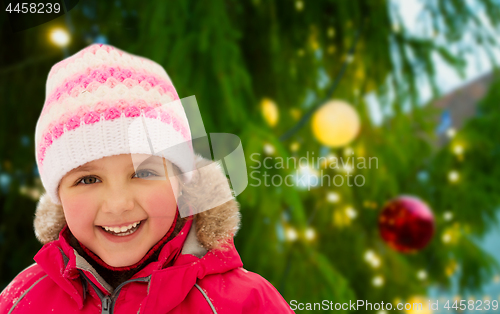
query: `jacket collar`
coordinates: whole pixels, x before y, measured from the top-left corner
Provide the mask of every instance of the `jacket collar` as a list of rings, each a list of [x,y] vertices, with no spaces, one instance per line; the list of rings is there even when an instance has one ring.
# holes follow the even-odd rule
[[[153,273],[149,286],[149,294],[144,309],[144,313],[156,313],[160,307],[163,312],[168,312],[177,306],[183,301],[199,279],[202,279],[211,274],[221,274],[236,268],[243,266],[241,259],[234,246],[233,240],[229,242],[220,250],[215,250],[205,251],[199,244],[195,235],[194,227],[190,229],[188,237],[183,246],[182,254],[173,259],[172,266],[159,269]],[[174,287],[173,289],[165,288],[166,287]],[[168,289],[168,293],[164,292]]]
[[[196,236],[193,219],[187,221],[185,225],[177,235],[163,246],[157,261],[151,263],[134,275],[131,279],[151,276],[149,289],[150,293],[149,301],[145,308],[154,307],[161,304],[162,308],[171,309],[178,305],[187,295],[198,279],[201,279],[210,274],[221,273],[243,266],[232,240],[221,250],[207,251],[200,245]],[[67,237],[67,225],[60,232],[58,240],[45,244],[39,252],[35,255],[34,259],[53,281],[61,287],[76,302],[79,309],[83,307],[85,293],[82,283],[84,279],[79,275],[79,270],[84,271],[89,279],[106,295],[111,294],[111,288],[85,259],[81,257],[69,243]],[[165,291],[165,287],[174,287],[167,296],[158,297],[157,294]]]

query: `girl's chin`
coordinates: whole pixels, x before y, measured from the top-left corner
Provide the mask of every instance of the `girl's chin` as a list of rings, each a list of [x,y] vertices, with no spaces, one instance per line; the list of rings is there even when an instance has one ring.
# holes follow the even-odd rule
[[[106,255],[102,254],[97,254],[106,264],[112,267],[127,267],[135,264],[141,260],[141,258],[145,255],[139,256],[131,256],[130,252],[113,254],[112,256],[111,256],[108,251]]]
[[[130,256],[127,256],[128,259],[126,260],[119,258],[114,257],[111,259],[103,259],[104,262],[108,265],[112,267],[117,267],[115,268],[123,267],[127,267],[135,264],[140,261],[140,257],[139,259],[130,259],[129,260]]]

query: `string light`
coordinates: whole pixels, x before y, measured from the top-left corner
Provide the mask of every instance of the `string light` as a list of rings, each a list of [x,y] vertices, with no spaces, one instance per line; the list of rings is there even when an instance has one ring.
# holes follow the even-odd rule
[[[367,208],[374,209],[378,208],[377,207],[377,203],[369,200],[365,200],[363,203],[363,206]]]
[[[425,270],[421,270],[417,272],[417,278],[421,280],[425,280],[427,277],[427,272]]]
[[[426,300],[421,296],[412,296],[407,302],[407,303],[412,305],[410,309],[405,309],[405,312],[409,314],[428,314],[432,313],[432,310],[427,306],[426,305]],[[418,304],[422,304],[422,307],[416,305]]]
[[[446,135],[450,138],[453,138],[456,134],[456,130],[454,128],[450,128],[446,131]]]
[[[373,268],[377,268],[380,266],[381,262],[378,256],[371,250],[367,250],[364,255],[364,257],[365,261],[369,263]]]
[[[296,10],[300,12],[301,11],[303,10],[304,5],[303,1],[299,0],[295,2],[295,6]]]
[[[296,120],[298,120],[301,116],[301,111],[299,109],[293,108],[291,110],[290,108],[290,113],[292,117]]]
[[[353,167],[351,167],[353,166],[349,164],[345,164],[341,169],[348,173],[349,173],[353,172],[355,168]]]
[[[453,225],[448,227],[443,231],[442,236],[442,242],[448,244],[456,244],[458,243],[463,232],[467,232],[465,231],[466,227],[462,226],[457,222],[456,221]]]
[[[264,152],[269,155],[271,155],[275,153],[275,149],[273,145],[267,143],[267,144],[264,145]]]
[[[316,235],[316,233],[314,229],[310,227],[306,229],[305,234],[305,238],[310,241],[315,239]]]
[[[340,201],[340,195],[338,193],[334,192],[329,192],[327,195],[327,201],[331,203],[336,203]]]
[[[297,142],[293,142],[290,146],[290,150],[293,152],[295,152],[299,150],[300,146],[301,145]]]
[[[353,219],[357,217],[357,211],[352,207],[347,207],[345,211],[348,218]]]
[[[22,185],[19,189],[20,194],[23,195],[27,196],[34,200],[39,200],[40,196],[41,196],[41,192],[39,189],[35,188],[30,188],[24,185]]]
[[[61,28],[57,28],[53,30],[52,30],[50,34],[50,38],[53,43],[60,47],[64,47],[67,46],[70,40],[70,36],[68,32],[65,30]]]
[[[443,218],[447,221],[449,221],[453,219],[453,213],[449,211],[447,211],[443,214]]]
[[[351,220],[346,214],[345,211],[338,210],[334,210],[333,215],[333,221],[336,226],[341,227],[346,226],[350,224]]]
[[[288,229],[287,227],[286,234],[285,232],[287,240],[290,240],[288,241],[293,242],[298,239],[298,235],[295,229],[291,227],[289,227]]]
[[[456,144],[453,148],[453,152],[457,155],[461,155],[463,153],[464,149],[462,145],[458,144]]]
[[[450,234],[447,232],[442,235],[442,240],[444,243],[448,243],[451,242],[451,238],[452,239]]]
[[[347,156],[352,155],[354,154],[354,150],[350,147],[346,147],[343,152],[344,152],[344,155]]]
[[[384,279],[383,277],[379,275],[379,276],[374,277],[372,281],[372,284],[376,287],[381,287],[384,283]]]
[[[279,113],[278,108],[275,102],[268,98],[263,98],[260,105],[262,114],[267,123],[272,127],[274,127],[277,123],[279,119]]]
[[[393,302],[393,306],[396,307],[398,303],[401,303],[402,301],[400,297],[396,297]]]
[[[333,38],[335,35],[335,29],[333,27],[329,27],[327,31],[327,33],[328,37]]]
[[[317,40],[314,37],[310,42],[312,50],[314,51],[318,49],[319,48],[319,44]]]
[[[367,250],[364,255],[365,260],[368,261],[372,259],[375,254],[372,250]]]
[[[449,172],[448,177],[449,181],[453,183],[457,182],[459,179],[459,173],[455,170],[453,170]]]
[[[454,275],[453,274],[458,268],[458,266],[455,260],[450,260],[450,262],[447,267],[446,265],[445,272],[445,274],[448,276]]]
[[[319,177],[319,172],[309,164],[301,164],[296,172],[295,176],[296,184],[297,182],[297,187],[302,189],[319,186],[320,182]]]

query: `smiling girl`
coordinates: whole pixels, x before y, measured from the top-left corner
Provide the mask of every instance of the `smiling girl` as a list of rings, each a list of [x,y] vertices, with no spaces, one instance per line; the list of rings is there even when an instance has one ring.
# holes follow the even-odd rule
[[[59,193],[68,226],[72,234],[81,242],[80,246],[85,247],[98,256],[107,264],[116,267],[126,266],[136,264],[168,231],[174,220],[177,209],[174,195],[178,194],[180,188],[176,178],[166,176],[167,162],[171,168],[171,163],[160,157],[138,154],[140,159],[149,159],[148,168],[135,170],[130,155],[121,155],[106,157],[88,163],[69,172],[61,181],[59,188]]]
[[[21,313],[112,313],[120,314],[153,313],[292,313],[290,307],[273,286],[261,276],[245,270],[233,243],[233,238],[239,227],[240,216],[237,203],[232,196],[226,177],[217,164],[195,155],[192,149],[190,127],[182,105],[169,77],[163,68],[153,61],[127,53],[108,45],[99,44],[90,46],[53,66],[48,76],[45,103],[36,127],[36,160],[45,192],[36,208],[35,233],[43,246],[34,258],[35,263],[20,273],[0,295],[0,314]]]

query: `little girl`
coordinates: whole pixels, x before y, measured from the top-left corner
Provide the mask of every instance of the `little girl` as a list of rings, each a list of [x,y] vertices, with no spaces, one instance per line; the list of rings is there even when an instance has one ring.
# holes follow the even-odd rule
[[[127,53],[108,45],[95,44],[54,65],[48,75],[45,103],[36,127],[35,137],[36,161],[46,193],[42,196],[36,209],[35,234],[44,245],[34,258],[35,263],[20,273],[0,295],[0,314],[21,313],[108,313],[125,314],[148,313],[293,313],[287,303],[273,286],[262,277],[243,268],[241,260],[233,244],[233,237],[239,226],[240,215],[237,202],[232,198],[227,179],[216,163],[195,156],[192,149],[190,127],[182,105],[169,77],[163,68],[153,61]]]

